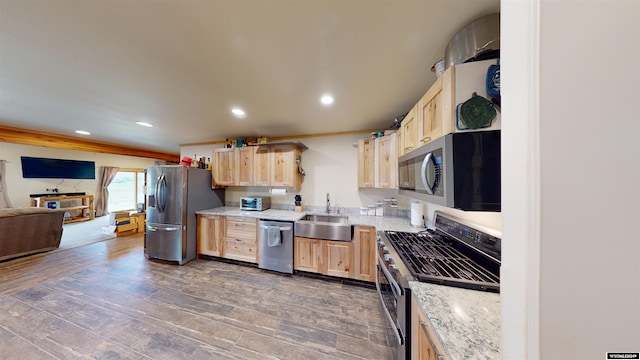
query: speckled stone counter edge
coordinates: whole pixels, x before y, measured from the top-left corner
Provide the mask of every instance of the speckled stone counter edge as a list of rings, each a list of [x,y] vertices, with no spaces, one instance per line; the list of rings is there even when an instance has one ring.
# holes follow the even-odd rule
[[[500,294],[420,282],[410,281],[411,295],[416,297],[422,310],[428,318],[440,341],[448,353],[450,359],[454,360],[473,359],[500,359]]]

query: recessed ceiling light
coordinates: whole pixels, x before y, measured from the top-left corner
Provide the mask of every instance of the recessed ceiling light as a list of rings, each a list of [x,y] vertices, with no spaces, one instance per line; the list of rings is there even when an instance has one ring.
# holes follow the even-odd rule
[[[325,94],[320,98],[320,102],[325,105],[329,105],[333,103],[334,99],[331,95]]]
[[[149,123],[140,121],[135,123],[139,125],[141,126],[148,127],[153,127],[153,125]]]
[[[90,135],[90,132],[89,132],[82,130],[76,130],[75,133],[83,135]]]
[[[241,109],[236,107],[237,108],[232,108],[231,112],[237,117],[242,118],[244,118],[246,115],[245,111]]]

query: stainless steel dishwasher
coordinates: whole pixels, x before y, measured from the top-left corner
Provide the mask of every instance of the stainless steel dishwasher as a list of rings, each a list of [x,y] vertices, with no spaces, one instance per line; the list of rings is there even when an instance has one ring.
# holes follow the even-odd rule
[[[259,220],[258,237],[259,246],[258,257],[258,268],[292,274],[293,272],[293,234],[294,226],[293,222],[264,220]]]

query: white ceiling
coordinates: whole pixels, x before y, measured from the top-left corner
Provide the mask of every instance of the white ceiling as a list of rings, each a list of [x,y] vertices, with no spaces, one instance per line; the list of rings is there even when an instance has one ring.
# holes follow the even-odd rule
[[[91,132],[90,139],[176,153],[180,145],[240,137],[302,135],[390,127],[393,118],[408,111],[436,79],[430,68],[444,53],[447,43],[460,29],[480,16],[499,11],[500,0],[339,0],[329,1],[297,0],[128,0],[50,0],[44,1],[0,0],[0,124],[79,137],[72,131],[81,129]],[[323,107],[318,100],[324,92],[333,94],[336,102],[330,107]],[[236,119],[229,111],[234,106],[242,107],[248,113],[245,119]],[[155,128],[143,128],[134,124],[137,120],[153,123]]]

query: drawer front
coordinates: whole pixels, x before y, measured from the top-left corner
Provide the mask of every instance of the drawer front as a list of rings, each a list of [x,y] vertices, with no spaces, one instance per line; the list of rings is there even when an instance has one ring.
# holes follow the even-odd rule
[[[255,263],[257,263],[257,248],[255,244],[248,244],[243,242],[236,239],[231,239],[227,238],[225,245],[225,250],[224,257],[226,258]]]
[[[247,224],[255,226],[256,226],[258,220],[254,218],[238,217],[229,216],[225,218],[228,223]]]
[[[249,244],[257,244],[257,223],[256,219],[236,218],[227,218],[226,231],[226,235],[227,239],[232,240],[236,239]]]

